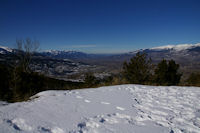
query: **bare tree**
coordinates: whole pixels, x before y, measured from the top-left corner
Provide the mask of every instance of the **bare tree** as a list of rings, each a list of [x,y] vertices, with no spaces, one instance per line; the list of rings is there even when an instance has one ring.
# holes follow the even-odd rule
[[[22,81],[20,80],[24,79],[22,77],[23,73],[29,73],[31,72],[30,65],[33,54],[38,50],[39,46],[39,42],[36,40],[32,40],[29,38],[24,39],[26,40],[18,39],[16,41],[16,47],[15,53],[17,57],[16,63],[14,64],[12,78],[12,82],[11,80],[13,91],[13,97],[15,100],[20,98],[18,91],[20,85]]]
[[[20,66],[22,67],[23,71],[28,72],[30,71],[30,64],[32,57],[32,55],[38,50],[40,43],[39,45],[39,41],[35,40],[31,40],[30,38],[26,38],[25,40],[19,39],[16,40],[17,52],[17,56],[19,57],[19,61],[17,62],[18,64],[17,66],[21,65]]]

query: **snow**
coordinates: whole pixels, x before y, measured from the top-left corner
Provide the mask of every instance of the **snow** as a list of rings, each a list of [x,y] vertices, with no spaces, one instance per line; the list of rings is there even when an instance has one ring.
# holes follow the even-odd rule
[[[11,53],[13,50],[10,48],[4,46],[0,46],[0,49],[2,49],[6,51]],[[2,54],[6,53],[4,51],[0,51],[1,55]]]
[[[150,49],[155,50],[164,50],[167,49],[165,50],[172,49],[178,51],[185,50],[195,47],[200,47],[200,43],[196,43],[198,44],[186,44],[172,45],[161,46],[152,48]]]
[[[65,53],[66,54],[72,54],[81,53],[77,51],[63,50],[45,50],[44,53],[49,53],[53,55],[57,55]]]
[[[179,87],[173,86],[169,87],[134,85],[120,85],[118,86],[113,86],[78,90],[66,91],[44,91],[32,97],[30,101],[8,104],[4,102],[1,102],[0,107],[0,133],[14,133],[18,132],[23,133],[147,133],[200,133],[200,106],[199,102],[200,92],[200,87]]]

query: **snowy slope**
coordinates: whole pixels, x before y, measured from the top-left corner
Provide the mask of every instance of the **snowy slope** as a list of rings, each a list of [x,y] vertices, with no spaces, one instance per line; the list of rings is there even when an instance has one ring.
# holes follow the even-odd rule
[[[27,102],[8,104],[9,105],[0,104],[0,133],[13,133],[17,132],[24,133],[200,133],[200,104],[199,100],[200,94],[200,88],[196,87],[160,87],[136,85],[122,85],[120,86],[103,87],[94,89],[88,89],[68,91],[48,91],[42,92],[33,97],[35,98]]]

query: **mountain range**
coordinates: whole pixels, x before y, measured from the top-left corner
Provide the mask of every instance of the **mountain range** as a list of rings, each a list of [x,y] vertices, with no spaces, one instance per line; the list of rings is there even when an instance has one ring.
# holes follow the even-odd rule
[[[124,61],[128,60],[138,52],[143,52],[147,53],[149,57],[151,57],[153,61],[157,62],[164,58],[167,59],[173,59],[181,63],[193,62],[199,62],[200,60],[200,43],[196,43],[198,44],[188,44],[174,45],[170,45],[157,47],[146,49],[142,49],[126,53],[118,54],[112,54],[108,55],[102,54],[89,54],[81,52],[73,51],[54,51],[56,50],[46,52],[42,52],[41,54],[46,56],[55,58],[64,59],[69,59],[73,60],[91,62],[88,60],[102,60],[102,59],[106,61],[106,60],[113,61],[117,60],[120,61]]]
[[[50,59],[53,66],[51,70],[55,70],[60,71],[61,75],[63,71],[62,71],[58,69],[65,68],[67,69],[63,70],[69,72],[74,69],[73,67],[66,67],[66,63],[67,64],[76,64],[76,66],[86,66],[88,67],[79,68],[79,70],[75,69],[75,70],[80,72],[80,69],[84,69],[88,71],[93,67],[92,71],[97,72],[98,68],[98,72],[113,73],[118,72],[122,69],[123,62],[130,60],[137,52],[145,52],[152,59],[153,63],[157,63],[163,59],[167,59],[168,60],[172,59],[179,63],[181,67],[181,71],[188,73],[200,70],[200,43],[196,43],[198,44],[187,44],[173,45],[169,45],[151,48],[146,49],[142,49],[130,52],[119,54],[90,54],[82,52],[76,51],[70,51],[62,50],[64,51],[55,50],[43,51],[35,54],[34,59],[37,60],[37,63],[32,63],[38,66],[40,66],[41,62],[45,62],[45,64],[51,63],[47,61]],[[10,48],[0,46],[0,61],[5,60],[4,58],[14,54],[14,50]],[[68,61],[68,63],[65,62]],[[62,62],[64,63],[59,63]],[[42,68],[37,68],[40,69]],[[53,73],[55,72],[50,72]]]
[[[184,54],[184,56],[193,55],[197,56],[200,51],[200,43],[196,43],[198,44],[187,44],[173,45],[169,45],[144,49],[137,50],[130,52],[119,54],[90,54],[78,51],[57,50],[49,50],[40,52],[39,51],[40,55],[51,57],[53,58],[66,59],[81,59],[86,58],[84,59],[90,58],[106,57],[104,58],[112,57],[117,57],[130,55],[130,56],[134,55],[138,52],[144,52],[151,55],[151,57],[153,53],[156,54],[162,55],[162,57],[166,57],[169,56],[169,53],[173,55],[170,56],[177,54]],[[2,46],[0,46],[0,54],[5,54],[12,53],[14,50],[10,48]]]

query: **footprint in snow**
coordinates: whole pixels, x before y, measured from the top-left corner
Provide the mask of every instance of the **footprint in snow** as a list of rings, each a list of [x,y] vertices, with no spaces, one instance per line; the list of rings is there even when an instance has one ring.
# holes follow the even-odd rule
[[[141,104],[140,103],[136,98],[134,99],[137,104]]]
[[[17,119],[9,120],[5,120],[6,122],[16,130],[21,131],[22,130],[27,131],[31,131],[32,129],[32,127],[27,124],[26,123],[24,119],[20,118],[15,118]]]
[[[80,93],[76,91],[75,91],[71,93],[78,94]]]
[[[90,101],[86,99],[87,100],[83,100],[87,103],[90,103],[92,101]]]
[[[117,105],[116,109],[123,111],[126,109],[118,106]]]
[[[105,102],[101,102],[101,104],[109,105],[111,103]]]
[[[60,127],[55,127],[51,129],[49,128],[43,127],[39,127],[39,130],[46,133],[64,133],[63,129],[59,128]]]

